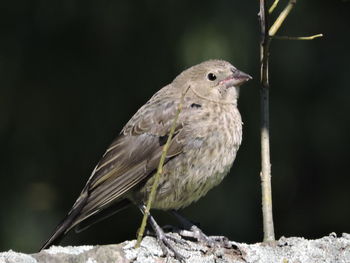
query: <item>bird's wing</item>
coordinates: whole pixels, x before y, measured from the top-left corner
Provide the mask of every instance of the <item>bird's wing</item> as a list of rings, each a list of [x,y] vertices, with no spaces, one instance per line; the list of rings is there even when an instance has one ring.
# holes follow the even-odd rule
[[[94,170],[86,186],[83,191],[88,192],[88,199],[74,223],[75,225],[90,216],[109,206],[111,202],[122,198],[131,189],[154,172],[158,165],[162,150],[175,118],[178,106],[174,98],[160,97],[155,94],[148,103],[143,106],[132,118],[123,129],[120,136],[111,144]],[[183,137],[184,117],[186,112],[185,108],[179,116],[174,135],[167,154],[167,159],[178,155],[183,149]]]
[[[119,136],[112,143],[98,163],[79,197],[68,214],[56,228],[54,232],[41,248],[42,249],[46,248],[53,244],[57,243],[68,231],[79,224],[86,219],[92,216],[94,220],[99,216],[97,213],[112,205],[118,210],[123,209],[128,203],[124,195],[139,183],[150,175],[153,174],[158,165],[163,146],[165,143],[178,108],[177,104],[180,99],[173,96],[163,96],[161,92],[158,92],[136,113],[126,125]],[[177,155],[183,151],[184,141],[186,134],[184,127],[186,127],[185,120],[188,113],[188,102],[186,102],[180,115],[176,126],[175,133],[170,145],[167,155],[167,160]]]

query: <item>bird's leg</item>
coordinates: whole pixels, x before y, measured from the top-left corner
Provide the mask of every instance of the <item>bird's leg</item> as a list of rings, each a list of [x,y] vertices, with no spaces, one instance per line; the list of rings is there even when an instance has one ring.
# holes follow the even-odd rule
[[[155,233],[158,242],[165,256],[170,256],[169,249],[179,261],[184,262],[185,258],[185,257],[178,252],[177,251],[173,245],[171,244],[170,239],[176,242],[179,241],[172,237],[166,235],[162,229],[157,223],[151,214],[149,212],[148,217],[148,221],[153,229]],[[146,213],[146,207],[143,205],[138,205],[139,208],[143,214]]]
[[[176,211],[172,209],[172,213],[178,220],[183,226],[185,229],[178,232],[181,236],[186,237],[193,238],[200,242],[201,242],[210,247],[212,247],[216,245],[217,244],[226,248],[232,248],[232,245],[227,237],[223,236],[208,236],[204,234],[202,230]]]

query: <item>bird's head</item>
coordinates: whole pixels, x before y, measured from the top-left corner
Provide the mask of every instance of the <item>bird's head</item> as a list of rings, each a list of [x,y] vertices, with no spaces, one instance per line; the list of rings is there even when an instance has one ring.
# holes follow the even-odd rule
[[[209,60],[194,66],[184,71],[174,80],[173,84],[183,90],[189,88],[195,96],[198,96],[209,100],[227,103],[236,103],[239,95],[239,86],[252,78],[251,76],[237,69],[228,62],[221,60]]]

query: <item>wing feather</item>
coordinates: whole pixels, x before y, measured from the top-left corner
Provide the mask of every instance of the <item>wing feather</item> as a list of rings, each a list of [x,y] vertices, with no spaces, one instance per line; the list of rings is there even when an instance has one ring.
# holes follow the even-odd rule
[[[114,203],[114,201],[122,200],[129,191],[149,176],[153,174],[158,165],[163,146],[160,142],[160,137],[168,134],[175,117],[177,109],[177,104],[171,95],[169,98],[159,98],[156,93],[147,104],[144,105],[132,118],[123,129],[119,137],[111,144],[94,170],[84,190],[88,193],[88,199],[80,214],[76,219],[74,225],[78,224],[85,219]],[[183,127],[183,116],[186,114],[180,114],[174,137],[171,142],[168,153],[167,158],[168,159],[181,153],[183,148],[183,140],[181,140]]]

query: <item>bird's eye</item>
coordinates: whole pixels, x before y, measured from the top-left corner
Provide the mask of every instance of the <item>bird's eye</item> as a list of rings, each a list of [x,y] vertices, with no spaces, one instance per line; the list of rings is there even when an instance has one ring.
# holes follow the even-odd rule
[[[213,81],[217,79],[215,78],[217,78],[215,74],[211,73],[210,72],[207,76],[208,80]]]

